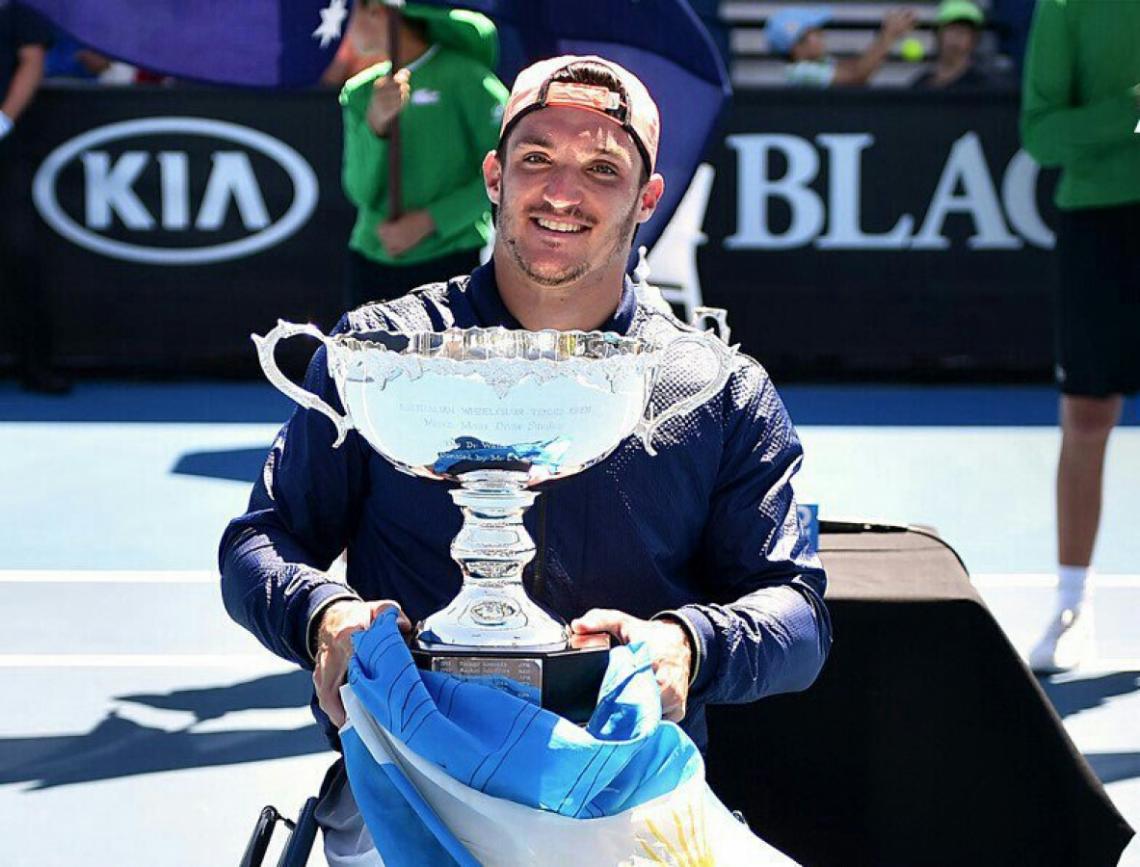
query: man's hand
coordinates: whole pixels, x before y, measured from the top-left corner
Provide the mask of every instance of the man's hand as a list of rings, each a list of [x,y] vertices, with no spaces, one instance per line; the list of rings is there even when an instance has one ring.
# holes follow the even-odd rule
[[[620,611],[608,609],[592,609],[581,617],[572,621],[570,625],[574,634],[606,632],[623,644],[642,641],[648,646],[661,695],[662,711],[665,719],[678,722],[685,717],[693,651],[685,630],[677,623],[666,620],[643,620]]]
[[[881,29],[884,36],[889,39],[892,43],[912,30],[917,22],[917,17],[914,11],[909,9],[894,9],[885,14],[882,22]]]
[[[411,624],[397,603],[388,600],[376,601],[338,600],[327,607],[322,613],[318,629],[313,680],[320,707],[338,728],[344,724],[346,715],[339,691],[346,678],[348,663],[354,651],[351,638],[354,633],[366,630],[383,611],[394,608],[398,613],[397,624],[401,632],[406,634],[411,631]]]
[[[376,233],[386,252],[392,256],[398,256],[412,248],[435,231],[435,224],[429,212],[424,209],[407,213],[398,219],[382,222],[377,226]]]
[[[366,120],[373,133],[380,137],[386,136],[390,124],[407,103],[410,97],[410,70],[403,68],[396,72],[394,76],[382,76],[374,81],[372,93],[366,113]]]

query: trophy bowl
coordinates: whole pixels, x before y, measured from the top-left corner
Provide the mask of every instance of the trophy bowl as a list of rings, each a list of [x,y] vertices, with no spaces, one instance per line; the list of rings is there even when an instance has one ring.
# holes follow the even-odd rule
[[[522,580],[523,569],[536,553],[522,516],[538,495],[533,486],[583,471],[607,457],[627,436],[636,435],[651,455],[653,434],[664,421],[701,405],[724,386],[735,350],[707,332],[681,332],[664,341],[599,332],[474,328],[404,334],[383,331],[326,336],[314,326],[281,322],[264,337],[253,335],[267,379],[299,404],[328,416],[336,428],[338,447],[352,429],[399,470],[416,476],[459,483],[450,493],[465,521],[450,548],[463,576],[462,588],[451,603],[418,625],[413,649],[420,665],[528,693],[546,705],[560,705],[547,694],[567,690],[569,682],[601,680],[608,640],[574,640],[565,624],[527,597]],[[316,338],[327,347],[327,365],[345,411],[344,415],[282,375],[273,356],[278,341],[301,333]],[[718,373],[702,388],[654,417],[649,397],[667,355],[684,344],[697,344],[715,355]],[[543,669],[560,666],[589,672],[560,674],[552,684]]]

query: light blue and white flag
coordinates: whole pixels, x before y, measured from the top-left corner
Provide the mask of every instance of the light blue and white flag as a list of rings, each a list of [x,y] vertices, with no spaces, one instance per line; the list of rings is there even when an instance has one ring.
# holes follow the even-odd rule
[[[679,727],[661,718],[659,693],[647,649],[638,645],[614,648],[595,713],[585,729],[506,692],[416,668],[389,611],[358,637],[343,696],[349,723],[340,731],[349,781],[363,817],[385,865],[504,865],[659,864],[689,867],[718,864],[785,865],[793,863],[755,836],[722,805],[705,782],[703,761],[695,745]]]

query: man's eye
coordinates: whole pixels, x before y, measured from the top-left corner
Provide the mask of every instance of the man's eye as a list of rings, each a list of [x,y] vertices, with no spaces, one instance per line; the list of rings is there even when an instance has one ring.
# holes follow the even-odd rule
[[[603,163],[601,164],[596,164],[592,170],[596,173],[609,176],[617,176],[618,172],[612,165]]]
[[[525,163],[534,164],[544,164],[548,162],[548,160],[543,154],[532,153],[524,156],[522,161]]]

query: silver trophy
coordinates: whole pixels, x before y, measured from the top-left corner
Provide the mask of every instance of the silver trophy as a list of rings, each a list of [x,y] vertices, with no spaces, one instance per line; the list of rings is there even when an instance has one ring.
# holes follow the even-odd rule
[[[736,348],[707,333],[675,333],[663,341],[599,332],[521,331],[497,327],[409,333],[378,332],[327,336],[314,326],[281,322],[263,337],[252,335],[268,380],[295,402],[328,417],[337,430],[336,448],[353,429],[399,470],[415,476],[459,483],[449,494],[463,513],[463,524],[450,549],[462,572],[463,586],[450,604],[418,624],[412,647],[418,665],[507,688],[573,719],[590,716],[607,659],[608,639],[572,636],[567,626],[528,597],[522,582],[523,571],[536,550],[522,517],[538,495],[535,485],[578,473],[606,458],[627,437],[634,434],[652,456],[654,432],[666,421],[701,405],[724,387]],[[279,340],[301,334],[321,340],[327,350],[327,365],[346,414],[341,415],[322,399],[289,380],[278,368],[273,354]],[[674,352],[693,343],[714,357],[716,372],[702,388],[655,415],[649,398],[664,361]]]

